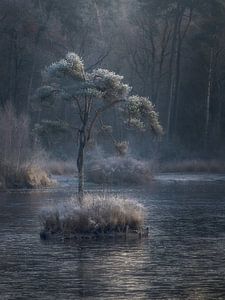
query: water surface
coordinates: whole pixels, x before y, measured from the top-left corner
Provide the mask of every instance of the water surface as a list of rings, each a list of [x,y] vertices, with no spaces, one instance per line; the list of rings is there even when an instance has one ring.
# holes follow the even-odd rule
[[[225,299],[225,175],[198,175],[164,174],[158,176],[148,189],[140,188],[119,188],[114,190],[104,187],[107,192],[119,193],[133,197],[143,203],[148,210],[148,222],[150,229],[150,238],[140,241],[119,241],[107,240],[103,241],[61,242],[42,242],[39,237],[40,229],[38,215],[42,208],[60,201],[64,201],[74,194],[76,182],[65,177],[60,177],[60,186],[54,189],[39,191],[12,191],[0,194],[0,299]],[[88,185],[90,192],[95,192],[102,188],[92,185]]]

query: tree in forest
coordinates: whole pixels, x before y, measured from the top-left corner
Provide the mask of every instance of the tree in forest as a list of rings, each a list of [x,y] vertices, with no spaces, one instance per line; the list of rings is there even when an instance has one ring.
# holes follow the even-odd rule
[[[161,86],[167,86],[168,103],[167,124],[167,135],[169,139],[176,134],[176,124],[178,116],[180,81],[181,83],[181,67],[183,55],[183,48],[192,20],[195,6],[193,0],[138,0],[139,4],[139,16],[136,21],[138,39],[134,40],[137,46],[132,48],[130,57],[136,73],[141,79],[144,88],[144,92],[150,94],[152,99],[159,105],[159,97],[162,90]],[[165,94],[161,96],[165,99]]]
[[[195,35],[192,42],[194,47],[198,49],[198,54],[206,71],[205,82],[206,80],[205,89],[205,99],[203,107],[204,123],[203,139],[205,151],[208,151],[209,142],[209,138],[215,142],[216,138],[221,138],[220,134],[222,105],[224,90],[224,56],[225,52],[224,39],[224,33],[225,23],[224,19],[225,15],[225,1],[213,1],[209,0],[197,8],[202,17],[198,25],[199,29]],[[209,134],[214,131],[213,137]]]
[[[86,147],[96,132],[98,126],[106,128],[105,120],[107,120],[107,114],[111,113],[114,108],[120,112],[125,124],[129,127],[133,127],[142,130],[151,130],[154,134],[159,135],[162,133],[162,128],[159,122],[157,113],[155,112],[154,107],[149,99],[135,95],[131,95],[131,87],[123,82],[123,77],[105,69],[97,69],[89,73],[85,71],[83,62],[77,54],[73,53],[68,53],[65,58],[58,61],[47,67],[43,73],[43,85],[38,89],[37,94],[41,101],[42,105],[50,105],[51,108],[57,100],[63,100],[71,105],[71,109],[74,113],[74,120],[69,124],[65,124],[65,121],[57,120],[44,122],[49,126],[65,126],[72,129],[72,131],[77,133],[78,149],[77,159],[78,179],[78,200],[82,206],[84,191],[84,156]]]

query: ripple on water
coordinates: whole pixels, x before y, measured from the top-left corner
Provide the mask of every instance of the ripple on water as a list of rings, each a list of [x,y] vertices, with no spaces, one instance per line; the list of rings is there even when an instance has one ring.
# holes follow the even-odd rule
[[[38,215],[42,207],[60,201],[64,201],[74,193],[75,189],[70,183],[50,190],[31,192],[24,191],[20,193],[0,193],[0,269],[0,299],[143,299],[225,299],[225,192],[224,181],[220,177],[212,175],[196,179],[196,175],[187,180],[188,176],[184,175],[186,179],[174,180],[174,174],[168,179],[168,174],[159,178],[147,189],[141,188],[134,190],[128,188],[108,191],[131,195],[143,203],[148,209],[148,223],[150,227],[150,238],[142,241],[119,241],[107,240],[103,241],[59,242],[42,242],[39,238],[39,224]],[[90,186],[90,191],[95,192],[95,186]],[[63,178],[68,183],[69,179]]]

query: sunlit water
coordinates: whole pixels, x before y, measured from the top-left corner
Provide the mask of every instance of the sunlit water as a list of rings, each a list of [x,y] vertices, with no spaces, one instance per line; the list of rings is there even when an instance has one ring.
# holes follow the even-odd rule
[[[144,204],[148,210],[148,222],[150,229],[150,235],[148,239],[132,241],[119,240],[115,241],[111,240],[74,242],[42,242],[39,237],[40,230],[38,217],[40,210],[44,207],[69,198],[75,191],[73,180],[61,177],[59,188],[41,191],[28,191],[0,193],[0,299],[176,299],[225,299],[225,175],[191,175],[165,174],[158,176],[148,189],[141,188],[137,189],[127,188],[115,190],[105,189],[109,192],[116,192],[132,196]],[[93,185],[89,185],[90,192],[95,192],[100,188]]]

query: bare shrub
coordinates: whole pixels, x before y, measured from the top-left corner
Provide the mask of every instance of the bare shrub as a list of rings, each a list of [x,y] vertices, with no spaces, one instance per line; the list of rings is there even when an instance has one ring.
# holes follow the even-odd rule
[[[0,110],[0,134],[1,138],[0,149],[0,162],[3,167],[9,165],[18,170],[21,164],[26,160],[29,153],[29,121],[27,116],[23,114],[17,115],[11,103],[7,103],[4,108],[5,109]]]
[[[17,170],[16,170],[12,167],[8,166],[7,171],[3,177],[2,175],[2,183],[3,187],[8,188],[30,188],[47,187],[51,186],[56,183],[54,182],[56,181],[51,180],[46,172],[38,166],[32,165],[28,165],[30,166],[23,165]]]
[[[47,174],[41,167],[44,165],[43,160],[44,155],[38,151],[32,151],[31,146],[29,132],[29,120],[27,116],[23,114],[17,115],[11,103],[7,103],[4,108],[0,110],[0,134],[1,138],[0,149],[0,188],[32,188],[52,185],[53,181],[49,179]]]
[[[112,157],[99,159],[97,160],[92,160],[88,163],[86,174],[89,181],[99,184],[103,183],[120,184],[145,184],[149,183],[152,179],[151,168],[150,164],[144,161],[140,161],[129,156],[123,157],[114,156]]]
[[[84,203],[82,207],[80,206],[78,201],[74,198],[69,201],[65,204],[61,204],[54,207],[46,208],[42,211],[40,216],[41,224],[45,232],[52,234],[60,233],[63,234],[90,233],[124,232],[128,225],[131,230],[139,230],[143,225],[145,216],[144,207],[136,201],[126,199],[116,196],[86,195],[84,199]]]

